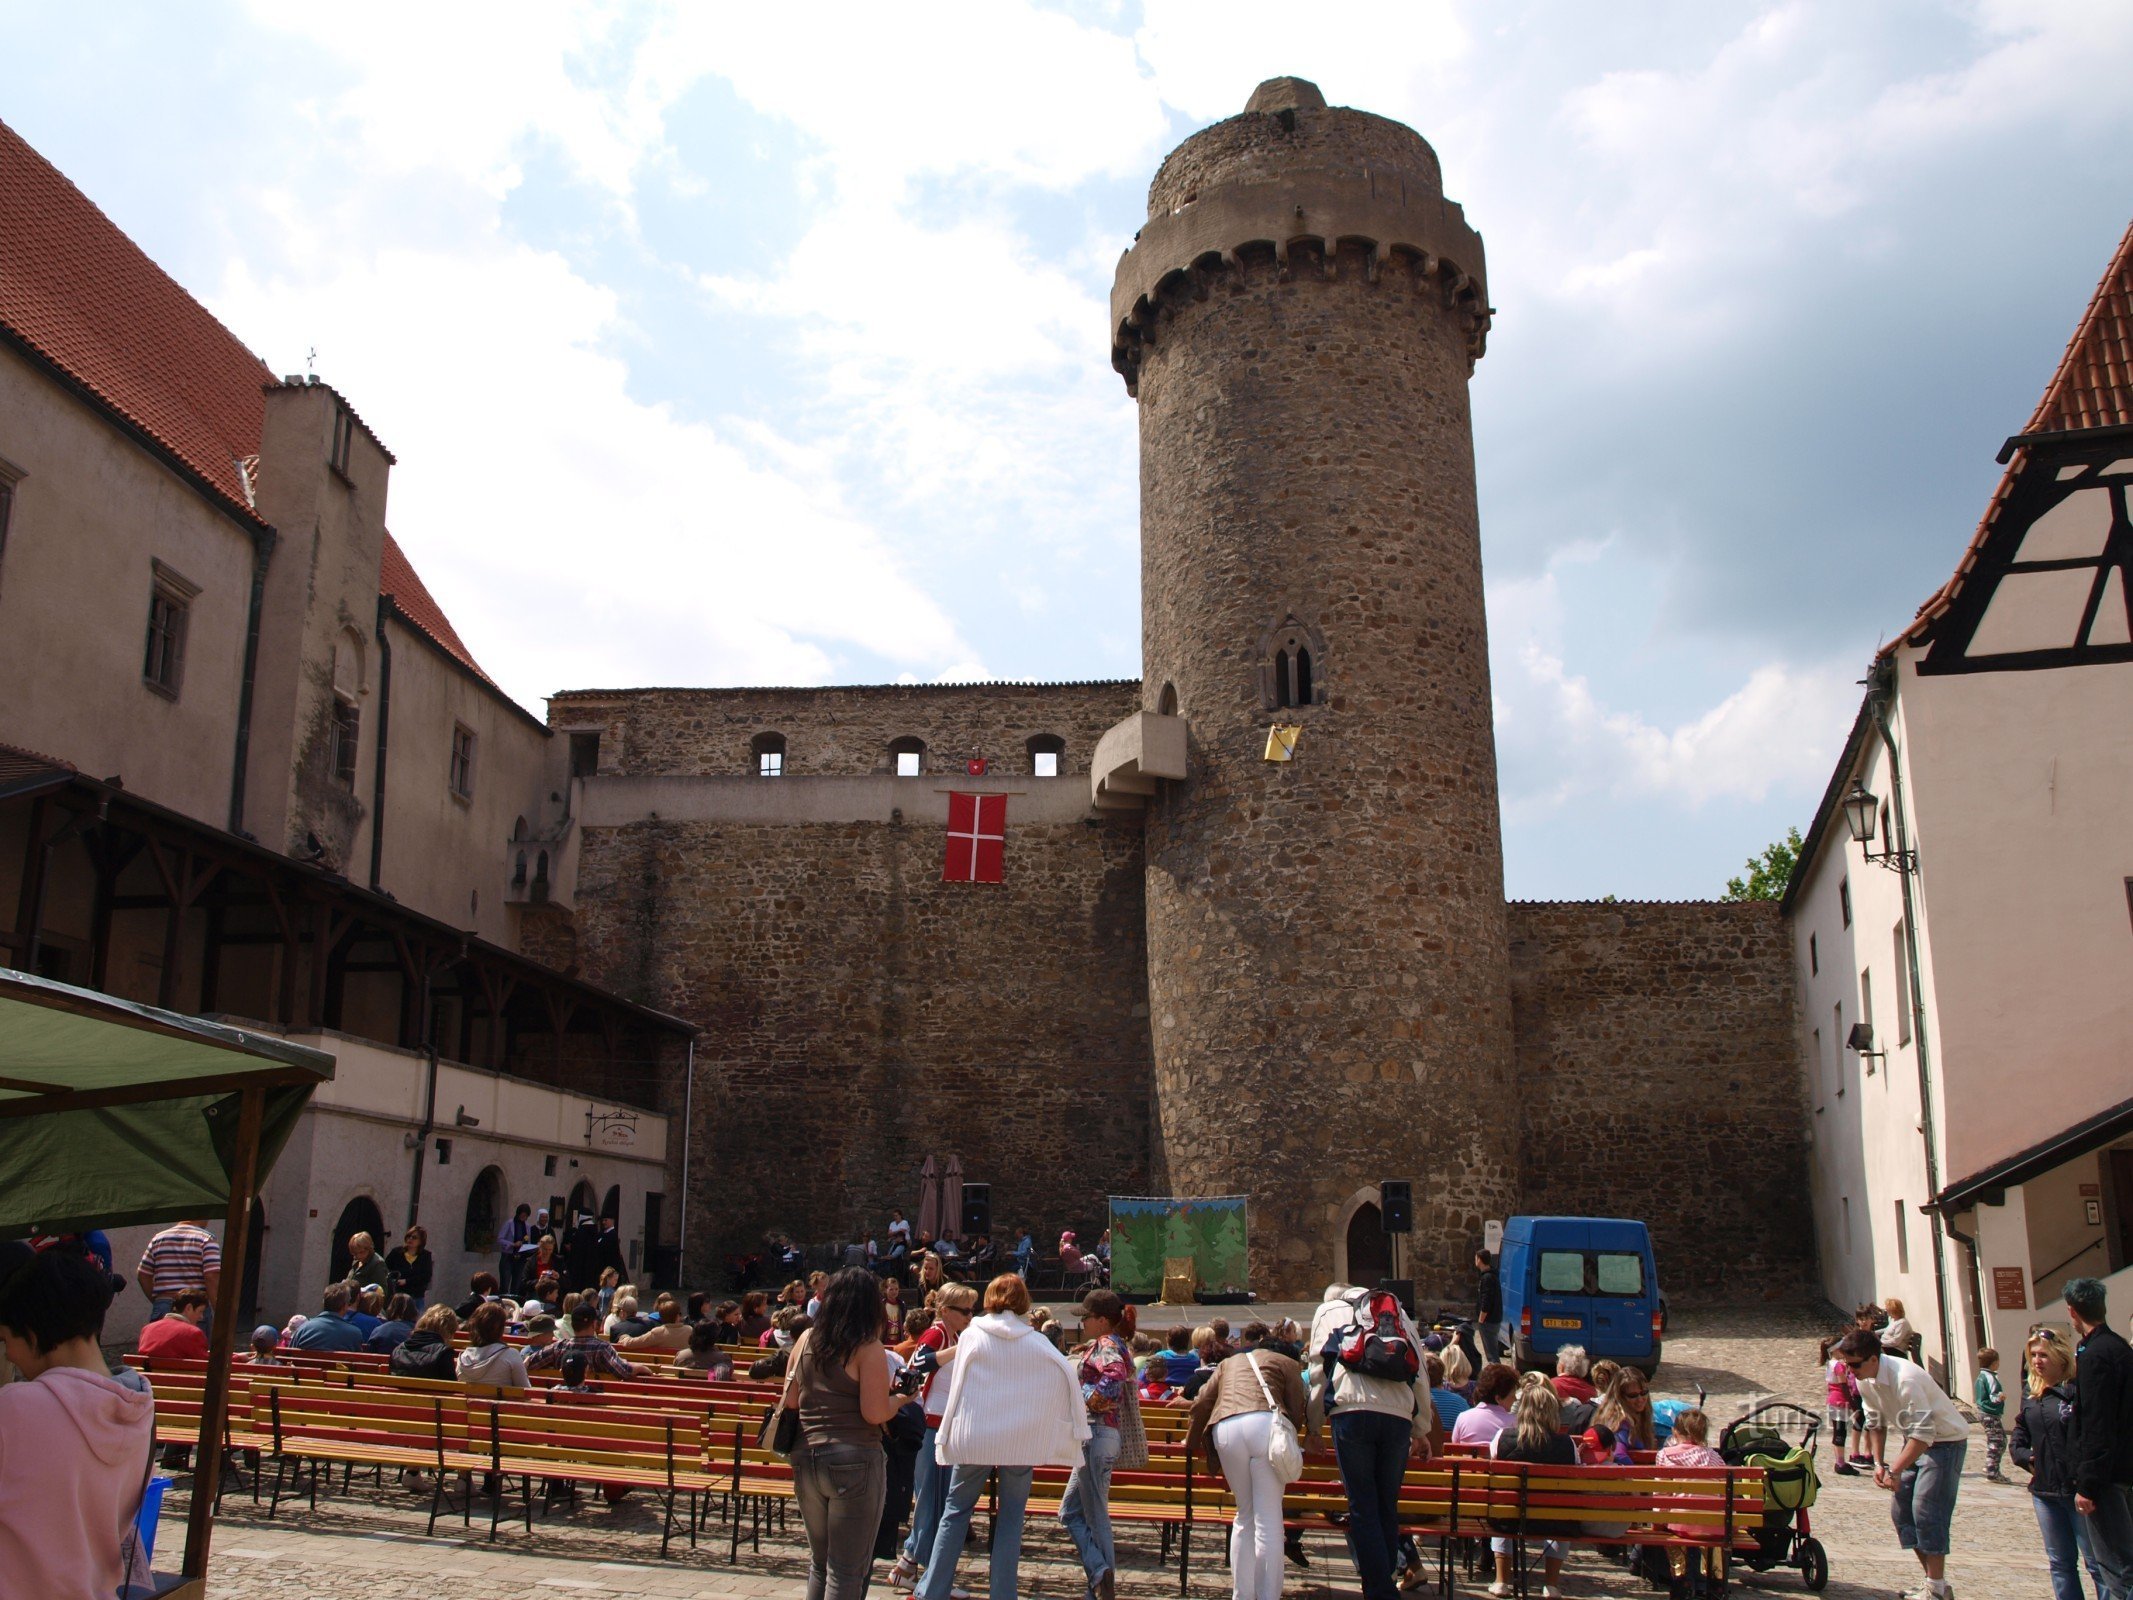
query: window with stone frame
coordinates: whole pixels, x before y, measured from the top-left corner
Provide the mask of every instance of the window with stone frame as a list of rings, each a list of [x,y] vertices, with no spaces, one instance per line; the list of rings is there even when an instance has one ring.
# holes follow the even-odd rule
[[[1032,776],[1048,778],[1061,776],[1063,768],[1064,740],[1058,735],[1040,734],[1031,737],[1026,744]]]
[[[177,699],[181,689],[191,606],[200,589],[157,559],[152,562],[152,580],[143,665],[143,683],[166,698]]]
[[[924,771],[925,742],[914,736],[905,736],[892,741],[889,750],[892,772],[901,777],[919,777]]]
[[[1270,710],[1294,710],[1326,703],[1326,655],[1324,639],[1317,629],[1290,612],[1264,633],[1259,644],[1259,685],[1264,706]]]
[[[471,800],[474,792],[476,737],[475,732],[462,723],[455,723],[452,736],[449,777],[450,793],[461,801]]]
[[[329,755],[331,775],[334,781],[351,792],[355,790],[360,732],[360,710],[353,698],[337,693],[332,702]]]
[[[0,458],[0,564],[4,564],[16,487],[24,475],[21,469],[15,467],[4,458]]]
[[[757,734],[751,741],[751,759],[755,775],[765,778],[778,778],[784,775],[787,756],[787,739],[781,732],[770,731]]]
[[[353,440],[356,424],[352,411],[344,404],[336,404],[329,464],[334,472],[345,479],[349,476]]]

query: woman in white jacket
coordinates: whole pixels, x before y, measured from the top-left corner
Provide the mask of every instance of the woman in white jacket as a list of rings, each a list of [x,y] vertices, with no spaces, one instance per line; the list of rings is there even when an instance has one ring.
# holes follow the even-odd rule
[[[967,1538],[972,1515],[990,1472],[999,1469],[998,1503],[991,1554],[989,1600],[1015,1600],[1024,1515],[1035,1465],[1079,1466],[1090,1432],[1080,1385],[1074,1365],[1026,1321],[1031,1303],[1025,1280],[1012,1272],[995,1278],[986,1288],[982,1315],[972,1320],[957,1343],[941,1355],[949,1385],[936,1440],[937,1461],[952,1468],[946,1504],[917,1593],[918,1600],[949,1600],[954,1572]]]

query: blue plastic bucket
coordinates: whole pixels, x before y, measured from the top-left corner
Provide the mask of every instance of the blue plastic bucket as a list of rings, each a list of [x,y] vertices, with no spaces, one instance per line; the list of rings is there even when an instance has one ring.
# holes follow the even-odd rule
[[[143,1569],[151,1567],[154,1546],[161,1508],[166,1493],[172,1486],[173,1480],[165,1476],[153,1476],[146,1484],[140,1509],[136,1521],[136,1531]]]

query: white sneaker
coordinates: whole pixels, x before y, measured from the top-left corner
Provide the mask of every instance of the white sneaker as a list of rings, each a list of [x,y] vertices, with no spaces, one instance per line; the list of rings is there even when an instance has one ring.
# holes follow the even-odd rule
[[[1562,1600],[1561,1593],[1557,1587],[1550,1585],[1544,1585],[1541,1591],[1541,1600]]]
[[[1507,1600],[1515,1594],[1513,1587],[1500,1581],[1492,1581],[1488,1587],[1488,1593],[1496,1600]]]
[[[887,1579],[889,1588],[909,1591],[914,1589],[920,1574],[920,1568],[907,1556],[899,1555],[895,1562]]]

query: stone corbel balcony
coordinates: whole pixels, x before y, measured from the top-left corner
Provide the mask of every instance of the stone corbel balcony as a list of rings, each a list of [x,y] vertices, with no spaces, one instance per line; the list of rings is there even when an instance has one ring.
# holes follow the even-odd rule
[[[1091,768],[1092,803],[1100,810],[1128,810],[1141,808],[1157,791],[1160,780],[1183,780],[1187,775],[1187,728],[1183,717],[1143,711],[1133,714],[1103,733],[1096,747]]]

